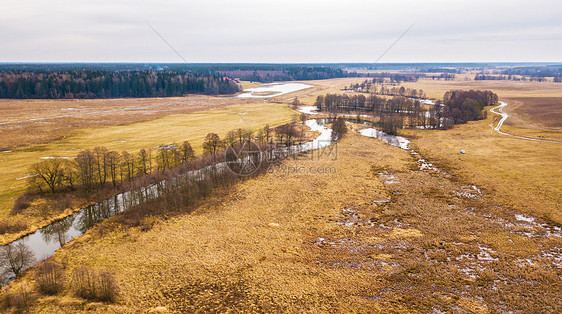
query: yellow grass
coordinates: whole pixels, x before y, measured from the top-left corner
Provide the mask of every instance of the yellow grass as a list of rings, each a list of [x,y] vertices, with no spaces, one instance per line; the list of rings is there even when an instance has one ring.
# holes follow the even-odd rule
[[[405,130],[418,152],[449,174],[418,171],[411,154],[377,140],[349,134],[339,143],[337,160],[287,160],[283,164],[288,167],[335,167],[337,173],[323,174],[275,172],[239,183],[230,191],[223,191],[199,203],[192,214],[180,214],[168,220],[150,217],[156,224],[148,232],[138,228],[123,229],[114,219],[108,219],[56,253],[53,259],[65,265],[67,276],[78,266],[114,272],[121,291],[117,304],[89,303],[73,296],[69,284],[61,296],[41,297],[34,305],[33,310],[47,312],[86,312],[190,311],[341,312],[400,312],[465,311],[483,313],[491,311],[556,312],[560,305],[560,265],[546,254],[557,255],[562,242],[559,236],[545,236],[553,222],[561,224],[562,169],[560,144],[540,143],[511,138],[496,133],[489,127],[499,119],[490,113],[487,120],[472,122],[444,131]],[[310,105],[317,95],[334,92],[356,79],[337,79],[317,82],[314,88],[294,93]],[[440,97],[444,91],[460,87],[477,88],[472,82],[425,82],[428,91]],[[515,214],[538,216],[537,225],[529,225],[516,219]],[[33,270],[17,282],[32,284]],[[395,176],[393,184],[385,184],[381,174]],[[530,84],[519,91],[529,96],[534,93]],[[506,85],[503,92],[515,96],[520,94]],[[544,85],[543,91],[556,95],[555,91]],[[467,197],[463,191],[475,192],[476,197]],[[476,193],[472,185],[478,186],[483,193]],[[284,94],[277,101],[287,101]]]
[[[403,133],[415,137],[413,143],[422,154],[453,171],[465,180],[476,183],[489,191],[506,206],[516,208],[525,212],[562,224],[562,144],[537,142],[514,138],[499,134],[492,130],[490,125],[495,125],[499,117],[489,112],[488,120],[470,122],[466,124],[454,126],[452,130],[436,131],[404,130]],[[465,150],[466,154],[459,154],[461,148]]]
[[[283,105],[263,102],[239,104],[222,108],[195,112],[191,113],[170,115],[153,120],[125,125],[77,130],[69,134],[63,139],[49,143],[33,145],[15,149],[8,153],[0,153],[0,173],[0,219],[8,219],[8,213],[12,206],[15,198],[25,190],[27,183],[25,177],[31,165],[40,161],[42,157],[75,157],[81,149],[92,149],[97,146],[104,146],[111,150],[135,152],[142,148],[154,148],[161,144],[179,143],[185,140],[189,140],[196,152],[201,154],[203,138],[210,132],[215,132],[222,137],[230,130],[238,128],[248,128],[257,129],[267,124],[273,126],[288,122],[292,119],[294,112]]]
[[[23,100],[7,99],[0,99],[0,151],[33,144],[46,143],[61,138],[78,129],[120,125],[151,120],[168,115],[219,108],[223,108],[227,105],[244,104],[255,102],[247,99],[232,97],[218,97],[199,95],[189,95],[182,97],[156,98],[85,99],[27,99]]]
[[[408,152],[389,146],[381,141],[350,134],[338,143],[338,159],[290,160],[284,162],[285,166],[336,167],[337,174],[319,175],[274,172],[238,184],[229,192],[222,192],[199,203],[192,214],[181,214],[165,221],[158,220],[151,230],[144,232],[140,228],[122,229],[113,218],[105,221],[56,253],[53,259],[65,265],[68,277],[77,266],[114,272],[121,291],[117,304],[89,303],[73,296],[69,287],[57,297],[41,297],[31,310],[51,312],[123,312],[156,311],[187,312],[193,311],[338,312],[428,312],[432,310],[486,312],[491,308],[534,312],[553,309],[560,297],[556,269],[549,260],[539,258],[536,254],[562,245],[560,238],[524,237],[504,225],[495,223],[499,217],[514,222],[512,208],[497,213],[495,200],[485,193],[481,199],[471,199],[453,194],[468,184],[437,174],[412,170],[415,162]],[[393,174],[400,183],[388,184],[373,169],[382,169],[387,174]],[[531,260],[535,266],[516,267],[518,257]],[[497,261],[479,260],[476,256],[485,252]],[[351,218],[350,211],[358,217],[350,227],[342,224]],[[518,247],[525,248],[513,256],[515,249],[508,244],[512,238]],[[32,282],[33,270],[19,282]],[[372,200],[389,199],[387,204],[375,205]]]

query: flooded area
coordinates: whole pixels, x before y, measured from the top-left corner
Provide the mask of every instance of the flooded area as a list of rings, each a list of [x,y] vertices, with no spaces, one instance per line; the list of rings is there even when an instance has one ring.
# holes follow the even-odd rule
[[[243,98],[270,98],[297,91],[313,87],[314,86],[306,84],[300,83],[286,83],[282,84],[269,84],[254,88],[250,88],[245,90],[240,94],[235,97]]]
[[[373,128],[367,128],[359,131],[359,135],[360,134],[364,136],[376,138],[381,139],[391,145],[404,149],[408,150],[408,144],[411,142],[405,138],[400,136],[392,135],[387,134],[380,130]]]

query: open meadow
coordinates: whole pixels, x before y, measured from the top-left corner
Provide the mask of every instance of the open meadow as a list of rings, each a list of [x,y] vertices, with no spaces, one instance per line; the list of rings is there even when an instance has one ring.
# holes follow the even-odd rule
[[[119,295],[115,304],[89,302],[74,296],[68,282],[57,296],[40,298],[33,303],[31,312],[110,312],[131,313],[139,311],[157,312],[232,311],[257,312],[365,312],[460,311],[483,313],[513,310],[533,313],[544,309],[554,312],[560,311],[560,261],[556,259],[561,243],[561,237],[549,235],[550,229],[523,213],[506,206],[490,192],[473,187],[474,182],[430,170],[420,171],[410,153],[377,140],[350,133],[338,145],[336,158],[305,158],[284,161],[282,167],[212,196],[163,220],[157,217],[151,228],[124,228],[119,221],[126,213],[105,221],[59,251],[50,260],[64,265],[65,278],[71,278],[74,270],[83,267],[96,271],[111,270],[119,288]],[[33,286],[35,270],[31,270],[9,290],[16,294]],[[316,170],[336,168],[336,172],[321,173]],[[303,167],[306,171],[292,172]]]
[[[168,213],[148,216],[137,226],[127,225],[128,212],[106,219],[56,252],[48,261],[62,265],[65,281],[57,296],[43,296],[34,291],[40,269],[36,265],[4,290],[6,298],[17,298],[26,290],[31,312],[216,312],[234,311],[255,312],[414,312],[461,311],[475,313],[506,312],[558,312],[562,310],[560,248],[562,244],[562,165],[561,144],[531,141],[498,134],[493,128],[501,117],[489,112],[486,119],[453,126],[447,130],[406,129],[398,131],[412,141],[410,145],[419,155],[355,133],[364,126],[348,123],[349,131],[337,145],[337,157],[313,153],[285,160],[269,172],[234,184],[188,206]],[[277,97],[207,110],[169,115],[142,122],[76,130],[61,140],[14,149],[12,153],[31,161],[44,156],[69,156],[79,148],[106,145],[109,149],[134,150],[188,139],[199,153],[204,135],[212,131],[224,135],[227,131],[250,123],[255,129],[267,123],[275,125],[291,120],[295,112],[287,107],[296,96],[303,105],[312,105],[319,94],[342,93],[344,87],[364,79],[349,78],[302,82],[314,87]],[[435,95],[450,89],[493,89],[507,105],[508,118],[501,131],[540,138],[559,139],[559,94],[547,83],[541,87],[550,98],[534,96],[523,87],[521,94],[500,83],[421,81],[414,86]],[[111,272],[119,291],[113,303],[92,302],[77,296],[72,278],[85,267],[93,272]],[[420,168],[419,157],[437,167]]]
[[[250,102],[233,98],[229,99],[218,97],[210,107],[204,110],[206,102],[199,103],[196,97],[187,97],[183,101],[192,105],[172,109],[159,109],[154,112],[147,110],[147,116],[138,115],[143,109],[119,111],[115,113],[106,113],[103,105],[101,112],[94,110],[95,105],[88,101],[89,106],[81,112],[94,122],[80,124],[70,130],[56,128],[55,133],[65,131],[65,135],[58,139],[15,148],[0,153],[1,166],[0,189],[0,217],[4,222],[23,221],[29,226],[24,233],[56,217],[68,215],[74,208],[68,208],[63,212],[44,215],[36,212],[13,215],[9,214],[16,198],[26,190],[28,173],[31,166],[44,158],[53,157],[74,157],[82,150],[101,146],[120,152],[125,151],[136,153],[140,148],[153,149],[162,144],[180,143],[188,139],[197,154],[202,153],[202,143],[208,133],[213,132],[222,137],[229,131],[238,128],[249,128],[257,130],[267,124],[274,126],[291,121],[295,113],[284,105],[256,100]],[[25,133],[30,131],[31,125],[17,131],[16,139],[20,135],[25,138]],[[13,238],[13,234],[0,236],[3,241]],[[54,120],[48,123],[56,124],[73,122]],[[124,100],[120,100],[120,108],[125,105]],[[187,110],[189,113],[174,113]],[[90,124],[100,124],[93,128]],[[51,118],[54,113],[45,115]],[[148,100],[139,100],[139,102],[148,102]],[[136,99],[128,102],[137,103]],[[91,117],[87,114],[94,111]],[[227,105],[230,100],[233,104]]]

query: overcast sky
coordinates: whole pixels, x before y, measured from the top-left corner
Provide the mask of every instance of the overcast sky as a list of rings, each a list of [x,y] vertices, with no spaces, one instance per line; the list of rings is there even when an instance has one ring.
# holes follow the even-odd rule
[[[148,1],[142,0],[0,0],[0,62],[183,62],[151,29],[149,23],[189,62],[374,62],[412,23],[416,24],[379,62],[435,62],[562,61],[562,2],[558,0],[509,1],[477,0],[464,1],[450,0],[363,0],[316,1],[300,0],[177,0]]]

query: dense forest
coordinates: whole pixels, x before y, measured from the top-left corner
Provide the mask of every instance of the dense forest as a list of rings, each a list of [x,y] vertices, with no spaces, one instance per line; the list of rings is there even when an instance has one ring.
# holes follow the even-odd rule
[[[474,120],[480,120],[486,118],[486,111],[484,111],[484,107],[493,105],[498,102],[498,96],[491,91],[469,90],[471,91],[453,90],[445,93],[443,99],[443,103],[449,112],[454,124],[459,124]]]
[[[268,83],[275,81],[306,80],[328,79],[333,78],[367,76],[344,68],[340,65],[318,64],[207,64],[111,64],[104,63],[96,64],[70,64],[0,64],[0,71],[7,72],[20,71],[38,73],[47,72],[51,73],[58,72],[138,72],[155,71],[165,73],[193,73],[208,76],[228,77],[232,79],[237,78],[242,80],[253,81]]]
[[[49,72],[12,70],[0,72],[0,98],[15,98],[22,99],[26,98],[41,99],[86,98],[111,98],[134,97],[160,97],[181,96],[192,93],[201,94],[233,94],[240,90],[238,85],[231,80],[210,75],[193,73],[186,71],[168,71],[146,70],[116,71],[84,70],[63,71]]]
[[[250,69],[222,70],[211,73],[221,76],[226,76],[247,81],[254,81],[266,83],[277,81],[304,80],[314,80],[336,78],[365,76],[355,72],[351,72],[341,69],[326,67],[304,67],[273,67],[270,69]]]
[[[319,111],[331,113],[367,113],[381,118],[379,123],[387,133],[394,134],[397,129],[405,127],[415,127],[427,129],[450,128],[454,124],[466,123],[468,121],[484,119],[486,115],[484,107],[496,104],[498,100],[497,95],[490,91],[477,91],[473,90],[467,91],[456,90],[446,92],[442,101],[429,108],[422,105],[419,101],[404,97],[394,97],[387,100],[372,93],[367,96],[362,95],[332,94],[317,97],[315,104]]]

